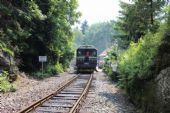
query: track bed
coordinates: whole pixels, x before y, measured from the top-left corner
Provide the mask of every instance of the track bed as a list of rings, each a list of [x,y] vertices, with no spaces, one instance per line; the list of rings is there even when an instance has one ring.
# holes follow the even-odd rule
[[[72,79],[67,83],[63,85],[59,88],[58,88],[56,92],[44,98],[23,110],[18,113],[22,113],[57,113],[74,113],[79,111],[81,103],[82,103],[83,99],[85,99],[86,96],[88,92],[90,85],[92,81],[93,75],[89,74],[80,74],[82,75],[78,75]]]

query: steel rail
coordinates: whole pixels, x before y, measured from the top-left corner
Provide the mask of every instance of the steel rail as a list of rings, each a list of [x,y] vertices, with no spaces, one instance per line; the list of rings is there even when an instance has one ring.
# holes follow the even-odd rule
[[[18,112],[19,113],[27,113],[33,110],[42,104],[46,101],[53,97],[60,92],[66,87],[70,84],[75,80],[79,77],[78,76],[74,76],[74,77],[70,79],[67,83],[63,84],[60,85],[59,88],[57,88],[56,92],[55,92],[51,94],[36,102],[29,106]]]
[[[87,83],[86,87],[83,91],[81,95],[77,101],[74,105],[69,112],[70,113],[77,113],[80,109],[80,107],[82,103],[83,100],[84,102],[84,98],[85,99],[87,95],[91,84],[93,79],[93,75],[91,74],[90,78]]]

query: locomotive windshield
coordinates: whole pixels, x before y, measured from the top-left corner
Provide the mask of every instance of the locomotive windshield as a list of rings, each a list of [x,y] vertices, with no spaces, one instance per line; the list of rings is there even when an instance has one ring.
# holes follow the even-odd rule
[[[92,57],[96,57],[97,55],[97,51],[94,49],[78,49],[77,52],[77,56],[87,56],[88,58],[88,56]]]
[[[87,46],[81,46],[77,49],[76,54],[76,63],[77,73],[85,71],[93,73],[91,72],[94,72],[96,70],[97,62],[97,50],[94,46],[90,46],[86,45]]]

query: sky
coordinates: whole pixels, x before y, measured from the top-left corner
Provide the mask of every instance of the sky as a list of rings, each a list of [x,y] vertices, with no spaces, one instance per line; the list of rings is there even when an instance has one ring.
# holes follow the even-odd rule
[[[79,5],[78,10],[79,11],[83,14],[82,15],[79,20],[80,20],[80,24],[81,23],[85,20],[87,20],[89,25],[90,25],[101,22],[106,22],[112,20],[116,20],[119,14],[120,7],[119,6],[119,2],[120,0],[78,0]],[[127,2],[130,0],[121,0],[123,1]]]

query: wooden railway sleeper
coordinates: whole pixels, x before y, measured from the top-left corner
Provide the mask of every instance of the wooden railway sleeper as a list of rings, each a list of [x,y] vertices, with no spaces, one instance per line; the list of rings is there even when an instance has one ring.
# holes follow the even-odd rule
[[[26,108],[18,112],[19,113],[27,113],[33,110],[34,109],[35,109],[46,101],[48,100],[58,93],[67,86],[73,82],[71,81],[73,81],[79,77],[77,76],[75,76],[72,78],[65,84],[60,85],[60,87],[58,87],[56,92],[49,95],[42,99],[38,101]]]
[[[91,75],[89,80],[87,84],[85,89],[83,90],[82,94],[77,101],[73,107],[70,111],[69,113],[77,113],[80,109],[80,104],[82,100],[85,100],[82,98],[85,98],[89,90],[91,83],[92,83],[93,75]]]

